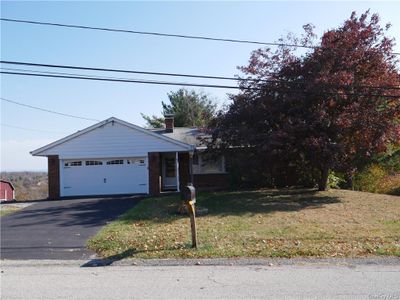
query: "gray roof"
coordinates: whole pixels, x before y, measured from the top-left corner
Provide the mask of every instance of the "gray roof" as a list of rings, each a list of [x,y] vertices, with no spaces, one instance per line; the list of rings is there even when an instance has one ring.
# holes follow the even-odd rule
[[[194,127],[175,127],[171,133],[167,133],[165,129],[157,129],[151,130],[154,132],[162,135],[176,140],[184,143],[196,146],[196,148],[202,148],[207,146],[202,141],[202,139],[212,137],[208,134],[203,132],[198,128]]]

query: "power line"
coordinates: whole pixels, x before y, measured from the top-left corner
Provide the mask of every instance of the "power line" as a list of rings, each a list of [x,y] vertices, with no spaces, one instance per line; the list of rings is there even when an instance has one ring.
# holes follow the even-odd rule
[[[238,39],[225,38],[221,38],[205,36],[186,35],[180,34],[174,34],[158,32],[141,31],[133,30],[102,27],[87,26],[83,25],[57,23],[37,21],[17,19],[7,18],[0,18],[1,21],[20,23],[35,25],[51,26],[80,29],[113,32],[134,34],[143,35],[148,35],[166,37],[202,40],[223,42],[252,44],[268,46],[285,46],[290,47],[310,49],[315,49],[319,47],[313,46],[308,46],[295,44],[283,43],[269,42],[248,40]],[[400,55],[400,53],[396,52],[391,53],[395,55]]]
[[[240,89],[240,87],[236,86],[223,85],[205,84],[201,84],[181,82],[154,81],[148,80],[123,79],[116,79],[97,77],[90,77],[86,75],[72,76],[57,75],[43,74],[39,74],[23,72],[16,72],[0,71],[0,74],[18,75],[25,76],[47,77],[56,78],[74,79],[87,80],[115,82],[134,83],[165,85],[183,86],[200,87],[218,88],[229,89]],[[256,90],[259,88],[247,88]]]
[[[21,106],[46,112],[64,116],[73,118],[86,120],[99,122],[99,120],[95,119],[78,116],[64,113],[59,112],[51,110],[26,104],[22,103],[12,100],[1,97],[0,98],[1,100],[6,102]]]
[[[21,65],[37,67],[59,68],[68,69],[72,69],[90,71],[112,72],[121,73],[139,74],[148,75],[166,76],[179,77],[185,77],[192,78],[209,79],[228,80],[245,81],[258,81],[255,79],[244,79],[233,77],[216,76],[206,75],[185,74],[179,73],[156,72],[146,71],[133,70],[119,69],[101,68],[78,66],[66,65],[44,64],[27,62],[13,61],[0,61],[0,63],[4,64]],[[267,80],[259,79],[262,81],[269,81]]]
[[[204,87],[230,89],[253,90],[263,90],[263,88],[242,88],[238,86],[217,85],[209,84],[201,84],[176,82],[158,81],[141,80],[127,79],[114,79],[98,77],[92,77],[85,75],[74,76],[62,75],[40,74],[34,73],[20,72],[16,72],[0,71],[0,74],[16,75],[23,76],[43,77],[54,78],[70,79],[87,80],[100,81],[111,82],[134,83],[148,84],[181,86]],[[361,96],[373,97],[377,97],[399,99],[400,95],[390,95],[357,93],[341,92],[324,92],[324,94],[331,95]],[[300,92],[304,93],[309,94],[309,92],[303,91],[299,89],[299,90],[292,92]]]
[[[21,127],[8,124],[2,123],[1,122],[0,126],[5,127],[17,129],[29,131],[40,132],[52,133],[61,134],[66,134],[66,132],[58,132],[45,130],[29,128]]]
[[[214,41],[236,43],[241,43],[262,45],[271,46],[282,46],[295,47],[313,49],[316,47],[311,46],[307,46],[294,44],[278,43],[257,41],[237,39],[224,38],[220,38],[204,36],[187,35],[156,32],[140,31],[132,30],[101,27],[86,26],[82,25],[68,24],[46,22],[27,20],[16,19],[6,18],[0,18],[1,21],[38,25],[53,26],[69,28],[82,29],[103,31],[135,34],[144,35],[148,35],[179,38],[192,39]]]
[[[87,77],[91,78],[92,77],[96,78],[115,79],[123,79],[121,80],[129,79],[129,78],[114,77],[110,76],[91,75],[79,74],[73,73],[57,72],[43,71],[27,69],[13,68],[6,68],[0,67],[0,70],[12,71],[23,72],[31,72],[39,74],[61,75],[78,76]],[[140,79],[132,78],[130,79],[136,80],[143,80],[145,79]],[[148,80],[151,81],[153,80]]]
[[[58,68],[65,69],[69,69],[89,71],[112,72],[119,73],[140,74],[149,75],[166,76],[179,77],[196,78],[207,79],[228,80],[243,81],[241,82],[250,81],[259,82],[274,83],[297,84],[304,84],[306,81],[292,81],[273,79],[258,79],[230,77],[218,76],[173,73],[143,71],[134,70],[116,69],[93,67],[77,66],[69,65],[47,64],[27,62],[15,61],[0,61],[1,64],[21,65],[35,67]],[[400,86],[375,86],[357,85],[357,88],[385,89],[400,90]],[[347,88],[352,86],[346,85],[325,84],[328,86],[334,86]],[[66,75],[68,73],[60,73],[46,72],[52,74],[61,74]],[[114,79],[125,79],[127,78],[122,78],[108,77]],[[82,75],[72,74],[68,74],[68,75],[79,76],[84,76]],[[38,71],[26,70],[29,72],[36,72]],[[99,76],[91,75],[93,77],[97,77]]]

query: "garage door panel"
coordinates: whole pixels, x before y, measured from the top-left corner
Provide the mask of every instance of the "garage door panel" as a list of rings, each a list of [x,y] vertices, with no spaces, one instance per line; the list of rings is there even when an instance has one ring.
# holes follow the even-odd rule
[[[92,167],[81,166],[83,167],[72,167],[64,169],[63,179],[64,193],[62,193],[63,196],[86,195],[96,195],[107,194],[107,188],[104,181],[106,174],[104,167],[100,166],[96,167],[90,166]]]
[[[64,162],[64,166],[62,170],[62,177],[61,196],[97,195],[128,194],[139,193],[148,193],[148,178],[147,157],[139,157],[137,158],[94,159],[90,161],[101,161],[102,165],[93,165],[93,163],[86,165],[86,160],[82,160],[81,164],[69,165],[75,161],[69,160]]]

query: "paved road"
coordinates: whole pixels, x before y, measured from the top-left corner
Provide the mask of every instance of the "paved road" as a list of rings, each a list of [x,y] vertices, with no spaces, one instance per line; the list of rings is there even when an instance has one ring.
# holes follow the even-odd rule
[[[241,266],[168,266],[159,267],[149,266],[136,266],[80,267],[85,261],[55,261],[43,264],[30,261],[19,262],[13,261],[3,261],[1,268],[1,291],[2,299],[389,299],[393,300],[400,299],[400,265],[357,265],[353,266],[319,265]]]
[[[118,197],[118,198],[74,199],[54,201],[46,201],[35,204],[13,214],[1,217],[1,259],[89,259],[94,253],[85,249],[85,244],[88,239],[101,229],[102,226],[113,220],[128,209],[134,206],[138,201],[138,197]]]

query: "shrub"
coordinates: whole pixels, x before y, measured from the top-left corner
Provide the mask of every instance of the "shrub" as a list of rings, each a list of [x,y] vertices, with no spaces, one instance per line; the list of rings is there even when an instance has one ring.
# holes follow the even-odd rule
[[[400,195],[400,174],[391,174],[391,170],[386,170],[383,166],[376,164],[372,164],[363,171],[357,174],[355,178],[354,186],[356,190],[371,192],[376,193],[382,193],[389,194]]]
[[[382,181],[385,177],[386,176],[386,172],[383,167],[380,166],[376,164],[372,164],[363,171],[357,174],[355,177],[354,187],[356,190],[372,192],[376,193],[380,189],[380,185]]]
[[[381,189],[377,192],[382,193],[383,193],[400,196],[400,173],[395,175],[390,175],[386,176],[381,185]]]
[[[388,171],[392,173],[400,173],[400,145],[394,146],[396,145],[389,145],[387,150],[385,153],[381,153],[373,158],[373,160]]]
[[[334,173],[336,172],[331,171],[328,176],[328,186],[329,188],[333,188],[337,189],[340,188],[340,184],[346,181],[337,174]]]

